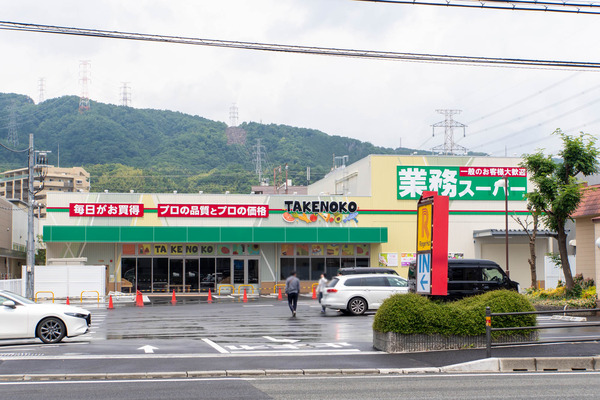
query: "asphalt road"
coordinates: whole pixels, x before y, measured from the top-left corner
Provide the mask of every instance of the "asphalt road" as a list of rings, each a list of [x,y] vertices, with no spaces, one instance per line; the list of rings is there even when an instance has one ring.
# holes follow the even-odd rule
[[[0,342],[0,374],[41,373],[108,373],[258,369],[323,368],[406,368],[437,367],[485,358],[485,349],[405,354],[388,354],[376,351],[372,348],[372,330],[373,314],[355,317],[328,310],[326,314],[321,314],[319,304],[309,297],[301,297],[297,317],[292,318],[286,302],[263,298],[245,303],[229,300],[212,303],[179,300],[175,306],[166,301],[141,308],[129,306],[108,310],[104,308],[92,308],[92,328],[90,333],[79,337],[66,339],[62,344],[44,345],[37,340],[11,341]],[[494,348],[492,354],[496,357],[587,356],[600,354],[598,343],[584,343],[543,346]],[[543,336],[600,335],[600,327],[547,331]],[[555,323],[546,319],[543,323]]]
[[[0,383],[0,395],[2,399],[21,400],[43,399],[48,400],[98,400],[124,398],[129,400],[200,399],[351,399],[418,399],[437,400],[460,399],[468,400],[503,399],[597,399],[600,392],[599,373],[544,373],[504,374],[418,375],[382,376],[372,376],[269,378],[170,379],[131,381],[32,382]]]

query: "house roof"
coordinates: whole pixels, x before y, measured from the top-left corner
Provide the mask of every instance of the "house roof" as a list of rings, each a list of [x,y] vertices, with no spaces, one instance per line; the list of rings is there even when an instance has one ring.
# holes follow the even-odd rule
[[[571,216],[572,218],[589,217],[600,216],[600,185],[592,185],[582,188],[583,195],[580,203],[578,208]]]

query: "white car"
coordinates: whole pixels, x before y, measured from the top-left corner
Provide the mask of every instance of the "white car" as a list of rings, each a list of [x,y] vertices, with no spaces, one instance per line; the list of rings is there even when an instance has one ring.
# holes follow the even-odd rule
[[[65,337],[71,337],[84,334],[88,331],[91,324],[91,313],[85,309],[68,305],[50,304],[38,304],[28,299],[8,291],[0,290],[0,339],[13,339],[38,338],[45,343],[58,343]]]
[[[329,283],[321,301],[321,305],[327,308],[337,309],[345,313],[350,313],[354,315],[359,315],[363,314],[368,310],[375,310],[379,308],[385,299],[394,294],[403,293],[408,293],[408,281],[400,276],[380,274],[362,274],[360,275],[347,275],[334,277]]]

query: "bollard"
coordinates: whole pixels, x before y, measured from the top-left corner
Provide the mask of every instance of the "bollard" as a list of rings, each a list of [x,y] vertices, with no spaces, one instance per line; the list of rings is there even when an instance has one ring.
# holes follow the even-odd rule
[[[487,306],[486,309],[486,357],[489,358],[491,357],[491,310],[489,306]]]

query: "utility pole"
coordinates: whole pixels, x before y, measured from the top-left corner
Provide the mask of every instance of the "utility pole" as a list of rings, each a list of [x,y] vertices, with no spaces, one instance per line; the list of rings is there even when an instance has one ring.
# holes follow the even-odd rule
[[[34,206],[35,202],[34,193],[34,138],[33,134],[29,134],[28,167],[28,220],[27,243],[26,293],[26,297],[33,299],[34,297],[34,280],[35,258],[34,218]]]
[[[468,149],[455,143],[454,139],[453,130],[456,127],[463,128],[463,137],[465,134],[465,129],[466,125],[456,121],[453,119],[453,115],[458,114],[462,111],[460,110],[440,109],[435,112],[445,115],[445,120],[432,125],[433,131],[433,137],[435,134],[435,127],[444,127],[444,144],[433,148],[432,151],[437,152],[441,152],[446,155],[466,154]]]

